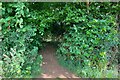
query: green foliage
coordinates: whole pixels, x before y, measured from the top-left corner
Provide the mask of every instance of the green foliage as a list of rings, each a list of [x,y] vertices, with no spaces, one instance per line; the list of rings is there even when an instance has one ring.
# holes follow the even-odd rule
[[[108,67],[107,67],[110,60],[109,58],[112,56],[109,56],[118,52],[113,51],[115,52],[111,54],[108,52],[112,51],[111,48],[116,47],[117,47],[119,43],[118,34],[116,28],[115,15],[111,14],[114,13],[109,11],[109,12],[101,10],[101,8],[98,8],[96,9],[93,7],[98,7],[105,6],[105,9],[110,8],[111,3],[104,3],[104,5],[99,4],[94,2],[95,6],[91,5],[89,11],[86,9],[81,8],[81,9],[74,8],[74,6],[71,7],[70,5],[66,6],[65,10],[67,15],[65,20],[64,20],[67,26],[71,26],[70,27],[69,31],[65,34],[63,38],[63,42],[59,45],[60,47],[57,52],[58,58],[61,60],[65,60],[63,61],[59,61],[64,65],[68,67],[69,64],[69,69],[74,71],[78,75],[81,77],[107,77],[111,78],[113,77],[117,77],[117,75],[114,71],[114,73],[110,72],[113,70],[108,70]],[[107,73],[107,69],[110,73],[106,74],[105,75],[105,70]],[[115,11],[116,15],[118,13],[116,12],[118,7],[116,7]],[[117,6],[119,6],[116,4],[112,4]],[[100,10],[102,11],[100,12],[96,12]],[[95,12],[95,14],[91,12],[91,11]],[[108,76],[111,75],[116,74],[113,76]],[[93,8],[95,9],[94,11]],[[109,15],[106,14],[108,13]],[[101,74],[103,74],[104,72],[104,75]],[[60,59],[61,58],[63,59]]]
[[[33,39],[39,35],[36,35],[37,30],[34,24],[29,23],[25,20],[27,19],[29,22],[29,17],[31,17],[31,15],[30,13],[29,15],[29,10],[26,5],[26,3],[3,3],[3,5],[2,12],[3,12],[1,21],[2,27],[2,33],[3,37],[2,44],[2,53],[0,53],[1,57],[2,55],[1,59],[3,60],[3,64],[2,66],[3,72],[4,72],[2,76],[5,77],[17,78],[18,77],[33,77],[36,73],[40,72],[40,66],[42,58],[42,56],[38,54],[38,47],[41,46],[40,42],[39,44],[37,40]]]
[[[63,65],[67,66],[76,73],[77,73],[78,76],[83,77],[116,77],[116,75],[112,76],[110,76],[114,74],[114,70],[112,70],[113,65],[112,67],[110,64],[110,69],[109,71],[107,65],[112,62],[110,61],[113,58],[111,57],[116,58],[117,51],[116,51],[112,50],[115,48],[117,50],[117,49],[119,42],[117,28],[115,20],[116,15],[119,13],[119,7],[120,7],[118,3],[112,3],[108,2],[100,3],[96,3],[90,2],[90,5],[85,5],[87,4],[82,2],[76,3],[23,3],[17,2],[19,3],[3,3],[2,8],[2,18],[0,22],[2,25],[2,29],[0,35],[2,35],[2,42],[0,46],[0,49],[2,49],[2,52],[0,54],[0,60],[2,60],[0,63],[2,64],[3,72],[2,76],[5,77],[33,77],[40,72],[40,65],[42,62],[42,56],[38,54],[38,50],[41,49],[42,45],[41,43],[44,37],[58,36],[62,36],[63,40],[60,44],[57,53],[59,59],[62,64]]]

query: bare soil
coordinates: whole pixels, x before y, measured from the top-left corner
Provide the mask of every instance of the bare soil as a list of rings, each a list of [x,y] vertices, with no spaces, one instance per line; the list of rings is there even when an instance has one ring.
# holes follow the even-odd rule
[[[55,55],[56,49],[53,45],[49,44],[45,47],[45,48],[40,51],[41,55],[42,53],[43,59],[42,68],[43,72],[39,78],[79,78],[76,76],[72,73],[67,70],[58,64],[57,59]]]

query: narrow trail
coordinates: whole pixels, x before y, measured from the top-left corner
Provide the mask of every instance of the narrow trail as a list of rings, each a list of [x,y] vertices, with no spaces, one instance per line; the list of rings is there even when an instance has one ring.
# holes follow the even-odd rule
[[[56,49],[51,45],[49,43],[41,52],[43,57],[43,61],[42,68],[43,72],[41,76],[39,77],[42,78],[79,78],[77,77],[73,74],[58,64],[55,54]]]

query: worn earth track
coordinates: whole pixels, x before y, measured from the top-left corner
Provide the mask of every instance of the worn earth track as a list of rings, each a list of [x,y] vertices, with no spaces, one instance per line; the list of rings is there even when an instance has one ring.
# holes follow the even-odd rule
[[[41,76],[38,78],[79,78],[77,77],[73,74],[58,64],[55,54],[56,50],[54,46],[50,44],[48,44],[45,48],[41,50],[42,55],[43,57],[43,61],[42,68],[43,72]]]

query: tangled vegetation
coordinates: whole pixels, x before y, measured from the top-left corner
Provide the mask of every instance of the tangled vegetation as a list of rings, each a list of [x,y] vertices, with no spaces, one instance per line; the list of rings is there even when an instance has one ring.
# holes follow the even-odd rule
[[[36,37],[38,37],[37,30],[35,26],[35,24],[29,23],[29,18],[33,18],[32,17],[29,13],[29,9],[26,7],[25,3],[3,3],[2,6],[2,20],[1,18],[2,26],[2,33],[3,37],[1,45],[2,51],[2,53],[0,53],[1,57],[1,59],[3,62],[2,69],[3,67],[3,77],[10,77],[14,78],[21,77],[28,77],[36,75],[36,71],[37,73],[40,69],[40,66],[42,58],[42,56],[38,54],[38,47],[42,45],[36,41],[38,41]]]
[[[120,7],[118,3],[112,3],[108,2],[100,3],[91,3],[86,5],[86,3],[84,2],[68,3],[25,3],[19,2],[17,3],[2,3],[2,17],[0,21],[2,27],[1,34],[2,40],[0,43],[0,47],[2,50],[0,53],[0,62],[2,65],[2,75],[0,74],[3,77],[36,77],[34,76],[41,73],[40,63],[41,65],[42,61],[42,57],[39,52],[39,51],[43,46],[42,47],[43,38],[49,35],[49,36],[53,36],[62,38],[62,40],[59,45],[59,47],[57,51],[57,57],[61,64],[67,67],[79,76],[82,77],[88,77],[92,78],[105,77],[111,78],[115,77],[115,79],[118,75],[116,66],[117,66],[118,61],[117,60],[117,56],[119,52],[118,49],[119,42],[120,42],[118,38],[118,26],[116,20],[116,16],[117,16],[119,12],[118,12]]]
[[[84,4],[84,2],[81,6],[77,7],[76,5],[71,7],[68,5],[64,8],[66,8],[64,11],[66,10],[66,19],[63,21],[67,24],[66,25],[70,26],[69,30],[63,37],[63,41],[60,45],[60,47],[57,52],[59,58],[63,65],[68,67],[69,64],[69,69],[74,71],[75,73],[81,77],[95,77],[93,78],[107,77],[111,78],[112,77],[116,77],[118,76],[118,72],[115,66],[116,66],[117,62],[118,47],[119,41],[118,37],[118,33],[115,16],[117,15],[118,4],[106,3],[102,4],[96,3],[90,5],[88,9],[82,6],[86,6]],[[109,7],[112,5],[114,5],[114,7]],[[106,10],[111,10],[111,12],[109,11]],[[71,24],[72,22],[72,26]],[[116,65],[115,63],[116,61]]]

